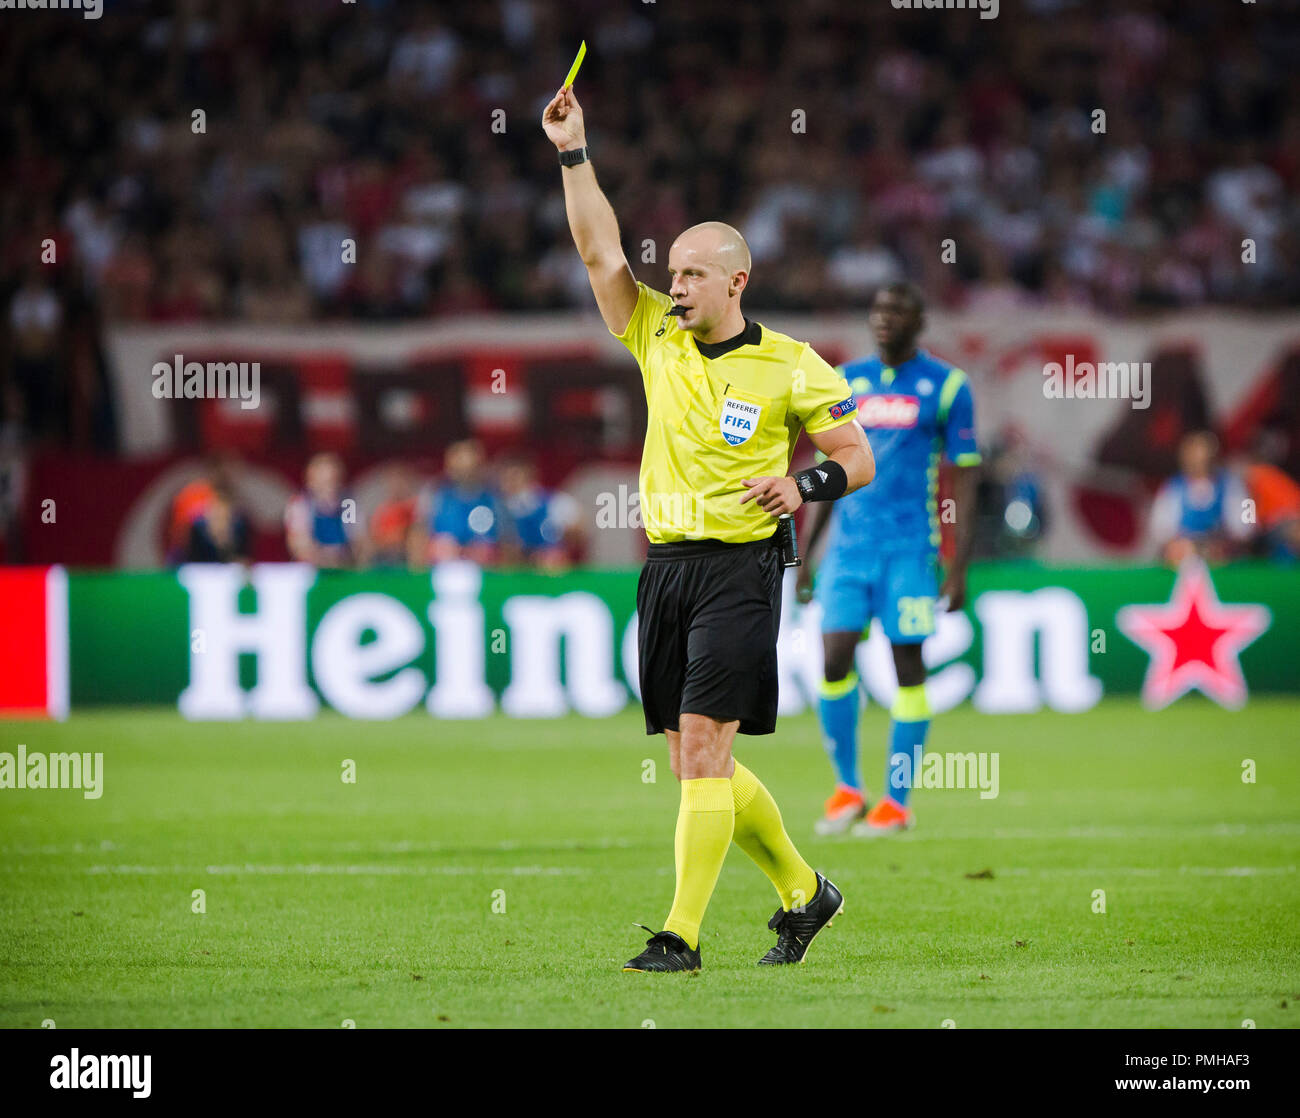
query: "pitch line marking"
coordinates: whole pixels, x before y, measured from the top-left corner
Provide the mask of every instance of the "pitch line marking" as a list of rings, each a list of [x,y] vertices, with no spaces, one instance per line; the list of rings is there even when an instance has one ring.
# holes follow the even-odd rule
[[[590,870],[578,867],[528,865],[500,867],[440,866],[400,866],[305,863],[288,865],[255,863],[215,864],[202,866],[182,865],[98,865],[85,868],[82,873],[98,875],[179,875],[201,873],[217,876],[257,875],[262,876],[310,876],[315,875],[354,876],[428,876],[451,875],[571,876],[590,874]]]

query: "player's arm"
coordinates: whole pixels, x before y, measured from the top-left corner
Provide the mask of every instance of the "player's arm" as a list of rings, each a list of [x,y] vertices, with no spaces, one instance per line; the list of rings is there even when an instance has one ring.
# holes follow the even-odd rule
[[[975,438],[974,401],[970,385],[965,373],[960,370],[951,370],[941,391],[940,404],[944,422],[945,454],[955,467],[953,483],[955,545],[953,558],[946,573],[940,593],[947,598],[949,612],[961,609],[966,599],[966,574],[973,546],[976,492],[981,458]]]
[[[567,216],[576,247],[586,267],[599,310],[609,330],[618,336],[625,333],[636,307],[638,296],[637,285],[622,249],[617,220],[611,205],[599,187],[591,161],[561,168]],[[586,147],[585,129],[582,111],[572,90],[562,88],[547,106],[543,116],[543,129],[560,152]]]
[[[949,611],[960,610],[964,604],[966,595],[966,575],[973,547],[976,492],[979,475],[979,465],[955,466],[953,484],[955,545],[953,558],[945,577],[940,593],[947,598]]]
[[[806,543],[803,549],[804,561],[799,567],[796,579],[796,594],[799,601],[805,604],[812,600],[813,588],[813,573],[812,556],[830,520],[831,506],[830,502],[818,502],[812,504],[805,516],[804,527]]]
[[[806,515],[804,526],[806,538],[806,547],[805,554],[810,557],[822,538],[830,521],[831,503],[827,502],[818,502],[813,504]]]
[[[851,419],[838,425],[816,433],[807,431],[815,447],[825,455],[824,461],[793,476],[743,479],[748,491],[741,500],[742,504],[752,499],[773,517],[796,511],[806,501],[830,501],[869,484],[875,474],[874,457],[862,427]]]

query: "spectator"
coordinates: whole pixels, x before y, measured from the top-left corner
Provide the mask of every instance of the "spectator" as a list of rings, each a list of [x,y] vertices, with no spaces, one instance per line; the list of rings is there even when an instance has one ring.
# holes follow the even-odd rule
[[[298,251],[303,281],[323,307],[333,307],[341,297],[347,284],[350,265],[345,260],[345,240],[355,240],[354,230],[340,215],[326,212],[319,207],[298,228]]]
[[[215,467],[209,467],[197,478],[183,486],[172,500],[169,518],[167,553],[169,563],[175,564],[184,561],[191,538],[193,524],[203,513],[212,499],[214,491]]]
[[[524,458],[511,457],[500,463],[502,523],[502,557],[506,562],[529,564],[548,571],[560,571],[571,564],[570,547],[578,519],[577,503],[569,495],[546,490],[538,484],[534,465]]]
[[[419,502],[414,530],[411,534],[411,564],[417,566],[457,559],[467,559],[484,565],[495,559],[500,533],[499,499],[488,482],[484,452],[480,443],[471,439],[450,444],[445,455],[445,481],[428,488]]]
[[[1254,511],[1260,537],[1259,542],[1262,553],[1275,561],[1294,562],[1300,558],[1300,485],[1284,471],[1272,462],[1261,444],[1248,458],[1243,473],[1246,488],[1254,505]]]
[[[236,506],[233,493],[228,483],[223,480],[213,486],[210,497],[201,513],[192,522],[184,561],[194,563],[212,563],[249,562],[251,557],[249,522],[245,514]]]
[[[435,95],[443,91],[450,81],[455,69],[459,52],[459,44],[456,36],[446,28],[438,25],[430,12],[421,11],[414,17],[414,26],[397,37],[392,53],[388,76],[394,85],[424,96]]]
[[[1032,555],[1048,526],[1048,511],[1044,496],[1040,465],[1036,462],[1031,446],[1021,430],[1011,426],[989,448],[986,468],[982,471],[977,492],[976,511],[975,551],[982,559]]]
[[[67,424],[65,370],[61,357],[60,335],[64,320],[64,305],[59,295],[41,272],[41,264],[31,264],[28,269],[25,282],[14,295],[9,305],[9,324],[13,343],[12,374],[23,399],[29,433],[38,438],[60,436]]]
[[[291,500],[285,514],[286,539],[291,558],[323,568],[345,568],[355,566],[357,553],[355,501],[346,495],[344,488],[344,467],[339,458],[330,452],[314,455],[306,467],[304,490]]]
[[[410,468],[395,464],[384,473],[384,496],[369,518],[367,536],[367,562],[384,567],[400,567],[406,564],[410,554],[411,536],[416,514],[415,484]]]
[[[1202,430],[1186,434],[1179,445],[1179,473],[1164,483],[1156,497],[1151,515],[1150,532],[1158,554],[1168,564],[1176,566],[1189,557],[1199,556],[1211,562],[1222,561],[1239,551],[1250,535],[1251,527],[1244,513],[1246,492],[1240,481],[1218,462],[1218,440],[1211,432]]]

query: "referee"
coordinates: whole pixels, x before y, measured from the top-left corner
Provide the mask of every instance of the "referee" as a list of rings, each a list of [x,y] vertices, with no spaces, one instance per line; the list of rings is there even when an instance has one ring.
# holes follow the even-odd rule
[[[738,231],[718,221],[692,226],[670,246],[668,296],[635,280],[623,252],[615,214],[598,185],[587,151],[582,110],[571,88],[562,88],[544,110],[543,128],[560,153],[568,221],[607,328],[632,352],[642,371],[649,416],[639,479],[642,517],[650,543],[638,588],[640,686],[648,734],[664,733],[681,794],[675,841],[676,887],[671,912],[624,971],[695,971],[701,967],[699,929],[731,841],[740,846],[772,881],[782,902],[769,924],[779,937],[761,964],[801,963],[814,937],[844,907],[840,891],[802,859],[784,829],[779,810],[763,784],[730,754],[735,735],[773,733],[777,709],[777,644],[783,567],[775,518],[796,511],[804,501],[831,501],[870,482],[875,466],[847,382],[807,345],[743,317],[739,303],[752,267],[748,247]],[[814,468],[786,477],[801,427],[827,459]]]

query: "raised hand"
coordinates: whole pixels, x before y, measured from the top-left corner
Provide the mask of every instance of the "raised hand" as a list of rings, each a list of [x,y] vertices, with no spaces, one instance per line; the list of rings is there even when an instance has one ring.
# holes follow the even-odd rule
[[[547,136],[561,152],[586,146],[585,128],[582,110],[572,89],[561,88],[543,111],[542,126]]]

